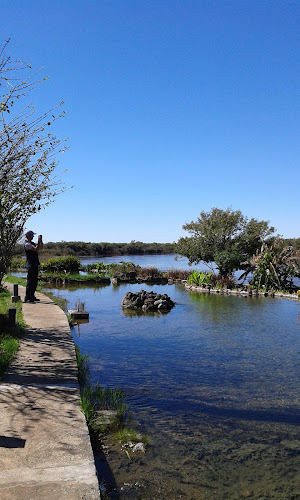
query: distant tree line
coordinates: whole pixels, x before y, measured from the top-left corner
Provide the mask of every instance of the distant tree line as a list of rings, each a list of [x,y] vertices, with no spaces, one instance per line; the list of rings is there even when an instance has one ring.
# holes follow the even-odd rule
[[[295,249],[293,250],[300,250],[300,238],[288,238],[284,239],[283,237],[282,241],[284,245],[282,246],[291,246]]]
[[[76,241],[70,242],[61,241],[63,242],[52,242],[44,243],[43,253],[48,255],[59,256],[71,255],[78,256],[100,256],[129,255],[170,254],[179,253],[177,248],[176,243],[145,243],[137,241],[132,241],[129,243],[112,243],[104,242],[96,243]],[[292,246],[296,250],[300,250],[300,238],[281,239],[283,246]],[[20,255],[24,254],[23,244],[18,244],[15,249],[14,255]]]
[[[164,254],[170,254],[174,253],[175,243],[145,243],[138,241],[132,241],[129,243],[112,243],[104,242],[96,243],[77,241],[66,242],[65,240],[61,242],[49,242],[44,244],[43,253],[55,256],[63,256],[67,255],[80,256],[103,256],[126,255]],[[19,255],[24,254],[23,245],[16,245],[15,254]]]

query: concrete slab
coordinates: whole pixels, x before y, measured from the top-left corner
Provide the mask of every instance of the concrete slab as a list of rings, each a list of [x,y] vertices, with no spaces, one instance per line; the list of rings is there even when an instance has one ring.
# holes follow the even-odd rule
[[[80,499],[99,500],[100,496],[94,461],[87,426],[79,405],[80,398],[74,344],[66,316],[50,299],[42,294],[36,293],[41,302],[23,304],[24,321],[30,326],[27,331],[17,355],[0,387],[0,500],[53,500],[76,500]],[[19,287],[20,297],[24,300],[25,288]],[[13,292],[13,285],[7,284],[8,289]]]

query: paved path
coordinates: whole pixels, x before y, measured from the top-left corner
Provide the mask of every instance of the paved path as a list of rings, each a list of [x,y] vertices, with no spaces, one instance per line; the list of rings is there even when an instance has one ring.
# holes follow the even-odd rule
[[[62,310],[43,294],[36,293],[41,302],[32,304],[28,303],[23,304],[23,313],[26,324],[30,325],[16,357],[0,386],[0,500],[7,500],[99,500],[100,497],[93,456],[87,426],[79,405],[79,389],[77,379],[77,367],[73,341],[67,319]],[[25,289],[19,285],[19,294],[23,301]],[[6,285],[12,292],[12,285]]]

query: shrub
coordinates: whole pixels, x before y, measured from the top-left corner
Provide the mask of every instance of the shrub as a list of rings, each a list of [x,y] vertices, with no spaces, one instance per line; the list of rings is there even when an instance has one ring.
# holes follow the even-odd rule
[[[13,257],[11,261],[10,268],[11,269],[24,269],[26,265],[26,262],[24,258],[20,257]]]
[[[220,275],[213,274],[211,277],[211,281],[212,287],[222,289],[224,288],[231,289],[235,288],[236,284],[233,278],[229,276],[225,277],[221,277]]]
[[[163,274],[160,270],[155,267],[151,267],[141,268],[141,266],[138,270],[138,277],[146,279],[147,278],[155,278],[162,277],[163,275]]]
[[[80,262],[79,258],[72,256],[63,256],[59,257],[51,258],[45,261],[41,266],[42,270],[56,272],[63,272],[69,274],[79,273],[80,266]]]
[[[188,279],[191,273],[191,271],[182,269],[175,269],[175,268],[167,271],[167,277],[171,279],[175,279],[186,280]]]
[[[211,278],[212,274],[211,272],[207,273],[208,272],[193,271],[190,275],[188,279],[188,283],[191,284],[195,284],[199,286],[204,286],[211,285]]]

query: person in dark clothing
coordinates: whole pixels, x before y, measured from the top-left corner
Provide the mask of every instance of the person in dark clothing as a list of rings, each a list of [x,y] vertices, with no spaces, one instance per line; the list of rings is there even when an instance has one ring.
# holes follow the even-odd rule
[[[37,244],[32,241],[35,233],[32,231],[27,231],[26,236],[24,247],[26,255],[27,280],[26,289],[25,302],[29,302],[33,303],[40,300],[35,297],[35,292],[37,287],[38,277],[38,268],[39,264],[38,251],[42,248],[43,244],[41,235],[38,236],[38,242]]]

